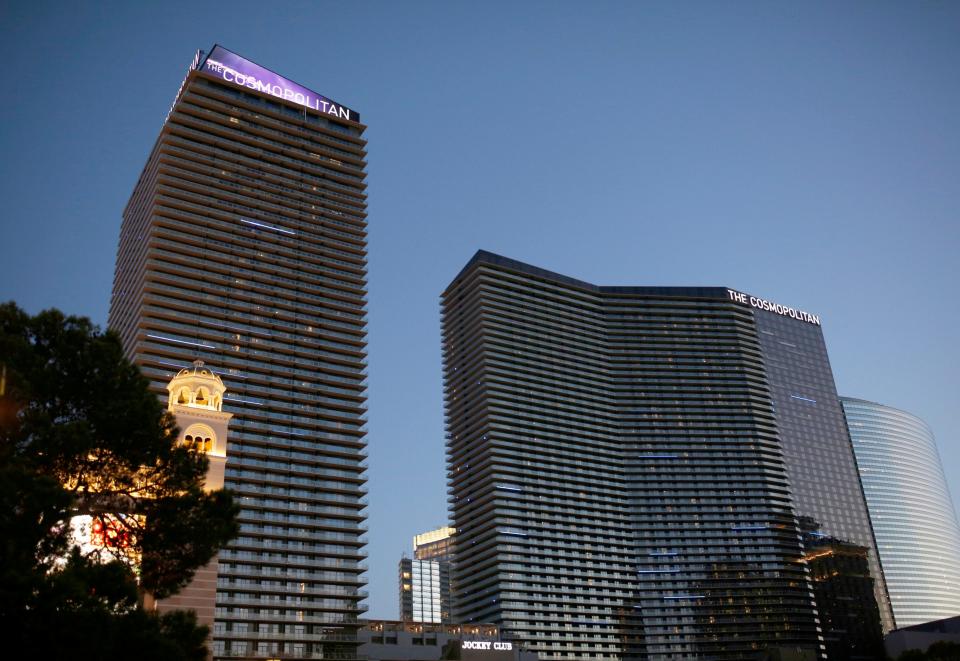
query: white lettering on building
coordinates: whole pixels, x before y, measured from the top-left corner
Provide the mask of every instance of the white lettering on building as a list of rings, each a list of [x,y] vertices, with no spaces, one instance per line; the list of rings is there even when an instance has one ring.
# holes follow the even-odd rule
[[[743,304],[748,304],[752,307],[763,310],[772,312],[817,325],[821,324],[819,316],[808,313],[804,311],[789,307],[732,290],[728,289],[728,293],[729,299],[735,302]]]
[[[270,84],[258,79],[254,76],[245,74],[235,70],[217,61],[208,58],[205,63],[209,72],[217,74],[226,81],[296,103],[343,119],[350,120],[350,110],[322,99],[316,99],[302,93],[294,91],[277,84]]]
[[[462,649],[471,650],[497,650],[508,651],[512,650],[512,643],[508,642],[490,641],[462,641],[461,645]]]

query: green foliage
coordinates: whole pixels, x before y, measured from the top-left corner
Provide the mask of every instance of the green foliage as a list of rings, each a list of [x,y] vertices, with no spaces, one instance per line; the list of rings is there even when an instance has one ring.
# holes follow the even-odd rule
[[[148,518],[149,523],[142,537],[143,560],[141,567],[141,580],[145,585],[158,586],[179,586],[185,576],[192,576],[194,569],[207,563],[221,545],[236,535],[235,508],[229,493],[222,490],[209,493],[198,493],[191,491],[183,495],[151,502]],[[154,588],[154,594],[159,597],[165,596],[167,590]],[[152,525],[153,521],[169,522],[174,525]]]
[[[12,304],[0,305],[0,445],[0,625],[7,640],[29,640],[37,658],[90,658],[203,659],[206,627],[197,627],[192,614],[172,613],[159,618],[143,611],[138,598],[144,589],[161,598],[176,592],[237,532],[236,508],[228,491],[204,492],[201,485],[208,463],[204,456],[177,445],[176,426],[136,367],[124,358],[119,338],[111,332],[102,333],[85,318],[67,317],[53,310],[31,317]],[[69,521],[80,514],[121,522],[128,548],[96,551],[85,557],[69,543]]]
[[[102,564],[73,551],[62,569],[47,574],[41,588],[29,601],[30,617],[21,618],[19,629],[10,633],[8,641],[21,639],[21,649],[30,649],[33,659],[105,660],[135,658],[139,661],[203,661],[207,656],[206,640],[208,627],[198,626],[194,612],[176,611],[159,616],[145,611],[138,605],[138,587],[132,574],[126,566],[118,561]]]

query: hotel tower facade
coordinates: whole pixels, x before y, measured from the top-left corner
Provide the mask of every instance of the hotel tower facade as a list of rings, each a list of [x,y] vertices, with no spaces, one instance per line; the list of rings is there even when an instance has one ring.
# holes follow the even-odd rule
[[[356,659],[358,618],[362,611],[365,533],[365,342],[366,300],[365,128],[355,112],[218,46],[193,61],[123,214],[109,324],[122,338],[127,354],[149,378],[158,394],[181,366],[200,359],[222,379],[228,390],[222,409],[232,414],[224,481],[240,506],[241,535],[219,553],[212,647],[213,658],[299,658]]]
[[[828,362],[819,317],[721,287],[600,287],[482,251],[477,253],[441,296],[449,493],[457,562],[454,578],[457,621],[499,623],[504,635],[548,659],[742,659],[765,650],[803,648],[820,658],[853,658],[880,642],[881,621],[890,629],[889,606],[851,446]],[[809,553],[804,540],[827,538],[861,550],[870,574],[857,577],[864,632],[849,636],[827,618],[838,604],[816,602],[810,563],[833,550]],[[816,592],[850,598],[840,590]]]

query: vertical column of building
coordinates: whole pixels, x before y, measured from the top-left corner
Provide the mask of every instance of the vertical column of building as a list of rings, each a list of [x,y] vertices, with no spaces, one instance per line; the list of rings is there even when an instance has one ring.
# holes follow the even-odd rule
[[[399,619],[402,621],[413,621],[413,601],[412,560],[406,557],[402,557],[398,564],[398,594],[399,600],[398,605]]]
[[[932,431],[924,421],[907,412],[865,400],[843,397],[841,401],[852,441],[897,627],[901,628],[960,615],[960,530]]]
[[[350,658],[356,655],[357,617],[361,612],[365,506],[365,316],[366,252],[363,125],[271,94],[277,85],[252,89],[235,75],[215,77],[201,70],[190,72],[124,214],[109,325],[120,330],[127,352],[159,391],[180,364],[198,357],[217,369],[232,386],[223,407],[234,414],[224,484],[234,491],[241,508],[241,536],[220,553],[214,644],[214,657],[248,656]]]
[[[621,614],[627,630],[624,658],[742,658],[774,647],[803,647],[813,652],[819,646],[812,602],[801,557],[801,549],[773,410],[762,367],[760,349],[750,313],[725,302],[723,289],[601,288],[607,295],[606,310],[616,402],[620,410],[630,483],[636,577],[631,601]]]
[[[399,563],[400,579],[400,619],[404,621],[426,623],[449,623],[449,618],[444,618],[441,589],[442,580],[441,563],[437,561],[402,558]]]
[[[893,620],[886,588],[850,438],[839,400],[820,324],[761,309],[753,309],[763,353],[764,364],[775,406],[780,437],[785,456],[797,514],[808,528],[817,534],[861,546],[866,552],[880,618],[884,632],[893,629]],[[826,638],[841,649],[860,635],[849,631],[841,617],[833,632],[829,614],[832,609],[849,610],[848,605],[841,602],[832,605],[825,602],[818,604]],[[871,623],[864,612],[864,630],[873,630],[877,614],[870,614]],[[880,637],[878,629],[872,635],[875,645]]]
[[[589,286],[542,277],[540,271],[481,252],[443,294],[443,330],[446,408],[448,424],[448,464],[453,521],[457,529],[455,583],[459,622],[501,622],[503,634],[547,659],[618,658],[622,630],[612,612],[626,599],[634,572],[634,550],[626,532],[629,527],[622,451],[610,388],[605,330],[597,294]]]

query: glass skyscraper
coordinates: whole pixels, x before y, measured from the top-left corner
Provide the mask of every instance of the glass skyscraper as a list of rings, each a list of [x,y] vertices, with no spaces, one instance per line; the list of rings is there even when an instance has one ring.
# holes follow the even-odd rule
[[[850,431],[896,622],[898,628],[960,615],[960,530],[931,429],[924,421],[907,412],[865,400],[843,397],[841,401]]]
[[[158,395],[179,367],[201,358],[229,388],[222,409],[233,414],[224,479],[240,506],[241,535],[219,554],[212,651],[214,658],[356,658],[358,617],[362,611],[364,558],[366,245],[364,128],[355,112],[218,46],[193,61],[123,215],[109,323],[121,336],[128,355],[151,380]]]
[[[817,534],[858,545],[866,549],[884,632],[893,629],[894,623],[853,449],[831,369],[823,334],[819,324],[801,323],[787,315],[756,307],[752,310],[759,336],[764,366],[775,411],[778,433],[788,470],[796,515],[819,526]],[[848,638],[846,632],[839,630],[833,634],[825,632],[827,637]]]
[[[404,621],[442,623],[452,623],[451,580],[451,570],[454,564],[453,547],[453,537],[455,529],[446,526],[416,535],[413,539],[414,559],[402,557],[399,564],[400,606],[400,619]]]
[[[402,558],[399,563],[400,605],[400,619],[404,621],[428,623],[450,623],[450,589],[449,564],[443,561]]]
[[[830,536],[876,567],[876,551],[817,316],[720,287],[599,287],[480,250],[442,294],[448,470],[457,565],[454,575],[458,622],[498,622],[504,634],[548,659],[619,658],[741,658],[767,651],[801,648],[822,658],[841,635],[822,626],[815,598],[803,535]],[[879,569],[859,583],[889,612]],[[819,480],[811,454],[832,462],[829,474]],[[879,621],[869,626],[879,636]]]

